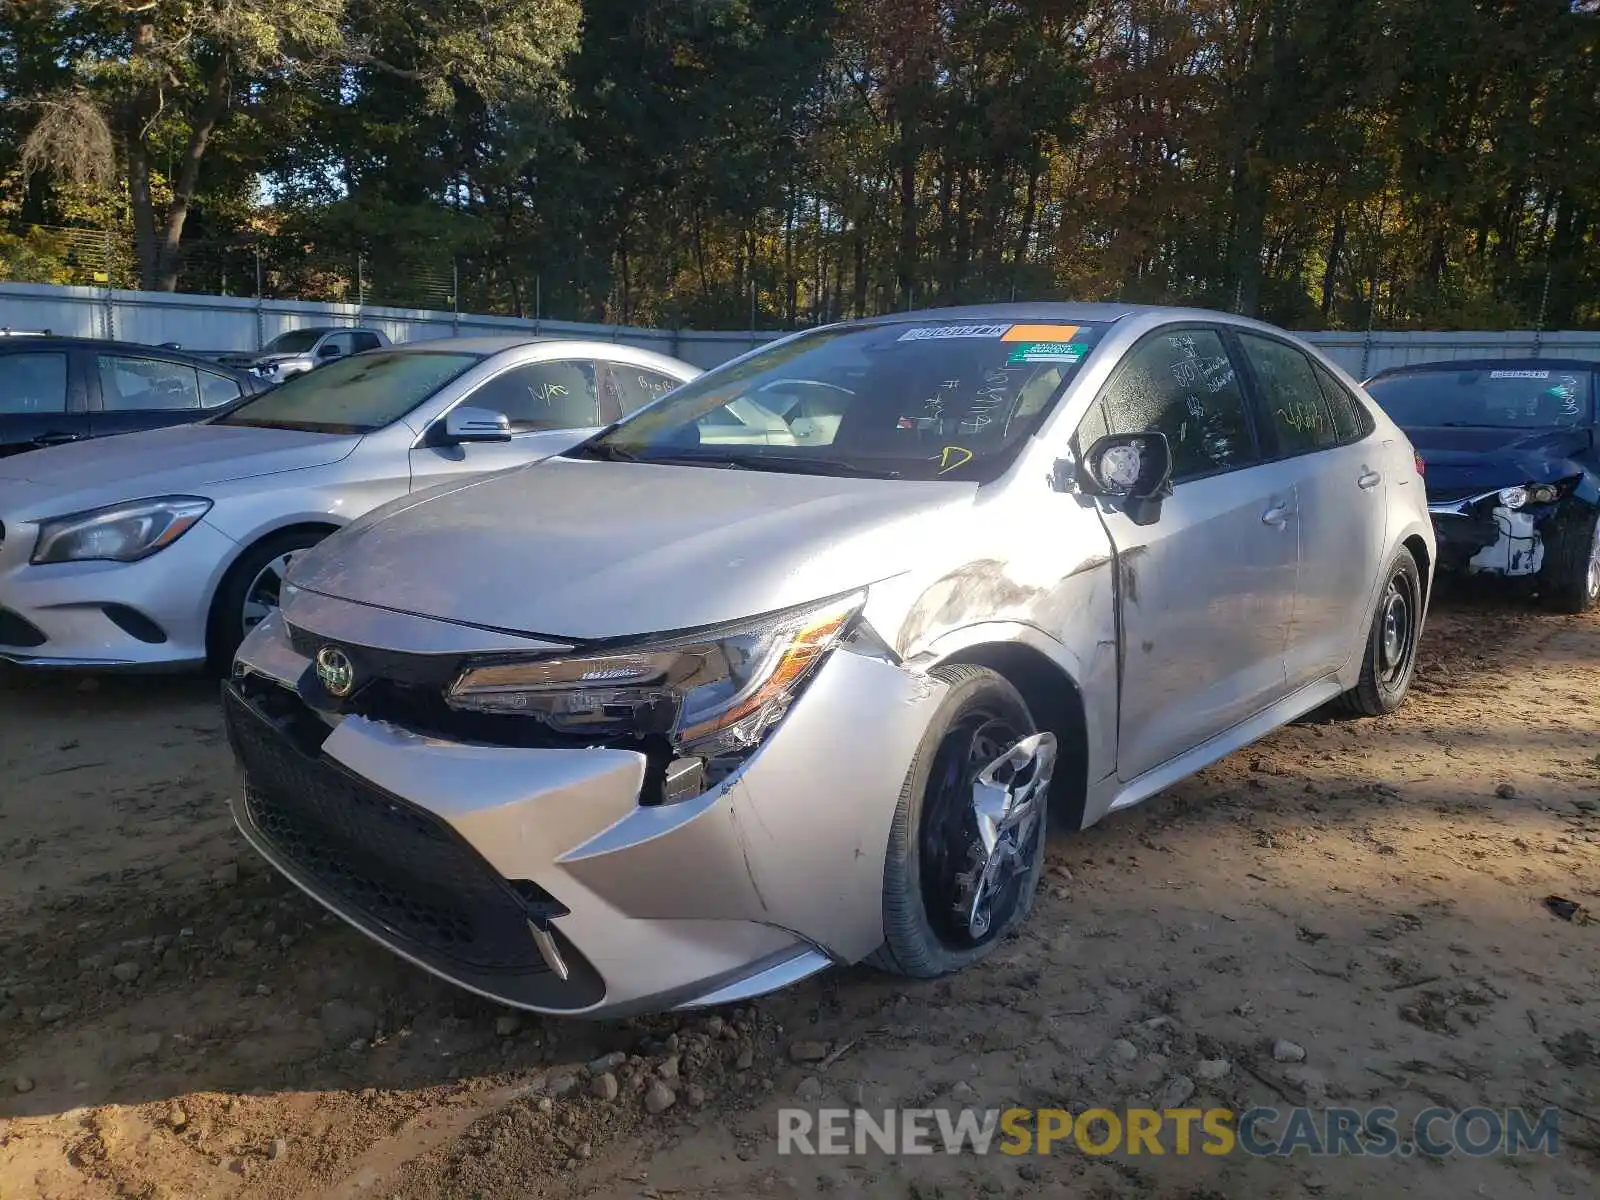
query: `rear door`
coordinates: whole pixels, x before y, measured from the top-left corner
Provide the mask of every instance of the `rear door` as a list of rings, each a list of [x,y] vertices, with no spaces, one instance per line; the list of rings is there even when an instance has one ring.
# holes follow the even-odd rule
[[[22,349],[0,348],[0,456],[81,439],[90,434],[80,362],[74,361],[79,352],[63,349]]]
[[[129,352],[97,352],[89,355],[90,431],[97,437],[193,422],[236,401],[242,392],[239,384],[229,376],[181,361]]]
[[[1311,684],[1342,669],[1368,627],[1371,605],[1386,545],[1385,454],[1371,439],[1374,427],[1369,415],[1339,387],[1331,396],[1312,358],[1291,343],[1267,335],[1240,331],[1237,336],[1250,372],[1267,454],[1292,470],[1300,522],[1300,566],[1286,659],[1290,689]]]
[[[1219,330],[1204,325],[1167,328],[1146,338],[1131,351],[1077,431],[1079,461],[1099,436],[1161,431],[1171,444],[1174,461],[1173,491],[1153,524],[1139,525],[1114,505],[1099,506],[1118,559],[1118,607],[1122,661],[1118,777],[1130,781],[1261,711],[1286,694],[1284,655],[1296,584],[1298,540],[1293,483],[1284,467],[1262,463],[1248,404],[1235,362]]]

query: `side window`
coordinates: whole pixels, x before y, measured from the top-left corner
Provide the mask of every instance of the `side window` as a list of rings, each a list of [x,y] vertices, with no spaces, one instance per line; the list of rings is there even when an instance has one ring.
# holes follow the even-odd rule
[[[223,406],[237,399],[241,394],[241,389],[238,383],[232,379],[200,369],[198,373],[200,388],[200,405],[205,408],[213,408]]]
[[[1331,410],[1335,429],[1340,444],[1348,444],[1364,439],[1373,433],[1375,426],[1372,416],[1355,396],[1319,363],[1313,362],[1313,368]]]
[[[353,336],[347,333],[336,333],[325,338],[318,348],[316,358],[323,359],[347,355],[351,352]]]
[[[201,407],[196,368],[159,360],[123,356],[99,355],[97,359],[103,409],[108,412],[189,410]]]
[[[515,433],[592,427],[600,423],[596,364],[589,361],[574,360],[531,364],[511,369],[489,381],[469,396],[464,403],[506,414]]]
[[[376,335],[370,332],[357,332],[350,335],[354,353],[358,353],[380,348],[381,343]]]
[[[609,373],[614,381],[617,401],[620,406],[622,416],[629,415],[680,385],[680,381],[652,370],[636,367],[623,363],[610,364]]]
[[[1274,433],[1279,455],[1290,457],[1332,447],[1339,441],[1332,415],[1309,359],[1297,349],[1285,343],[1243,332],[1239,338],[1260,386],[1267,419]]]
[[[1146,339],[1131,352],[1078,429],[1079,454],[1086,452],[1097,439],[1106,435],[1157,432],[1165,434],[1172,448],[1175,483],[1248,466],[1258,461],[1244,395],[1225,345],[1215,330],[1197,328],[1168,330]]]
[[[18,415],[64,413],[67,408],[67,358],[65,354],[53,352],[28,352],[0,355],[0,415]]]

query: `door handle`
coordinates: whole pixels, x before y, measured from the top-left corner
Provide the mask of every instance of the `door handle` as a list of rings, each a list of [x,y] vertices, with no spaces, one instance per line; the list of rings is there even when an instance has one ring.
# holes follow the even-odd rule
[[[1382,481],[1382,476],[1379,472],[1368,470],[1359,477],[1357,481],[1359,487],[1364,490],[1370,490],[1378,486]]]
[[[1289,507],[1285,505],[1275,505],[1262,514],[1262,520],[1264,524],[1280,530],[1286,527],[1290,513]]]
[[[80,440],[81,435],[68,432],[57,431],[43,433],[32,439],[34,445],[41,448],[65,444]]]

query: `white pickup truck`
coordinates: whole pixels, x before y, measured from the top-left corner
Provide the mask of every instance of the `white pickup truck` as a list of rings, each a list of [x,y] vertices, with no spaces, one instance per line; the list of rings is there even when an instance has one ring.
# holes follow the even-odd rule
[[[265,381],[272,384],[351,354],[380,348],[390,344],[389,338],[377,329],[362,327],[306,327],[279,334],[260,351],[252,354],[239,352],[214,356],[222,364],[250,370]]]

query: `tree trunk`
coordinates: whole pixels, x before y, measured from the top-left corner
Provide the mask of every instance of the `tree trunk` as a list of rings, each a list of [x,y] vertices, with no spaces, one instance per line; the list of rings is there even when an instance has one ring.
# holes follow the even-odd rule
[[[1321,314],[1324,327],[1328,326],[1331,316],[1340,263],[1347,235],[1347,226],[1344,212],[1342,208],[1335,219],[1322,283]]]
[[[231,67],[225,59],[217,64],[208,80],[206,96],[191,119],[191,132],[179,159],[170,202],[158,216],[151,183],[150,152],[147,139],[160,102],[153,93],[142,93],[131,107],[126,137],[129,175],[129,192],[141,289],[171,292],[176,290],[181,262],[180,248],[184,226],[198,187],[199,173],[210,138],[227,110],[231,83]],[[154,27],[141,23],[134,33],[135,56],[147,54]]]
[[[897,281],[900,307],[910,308],[914,301],[918,248],[917,175],[919,156],[916,128],[911,117],[902,110],[898,156],[899,184],[899,234],[897,264]]]

